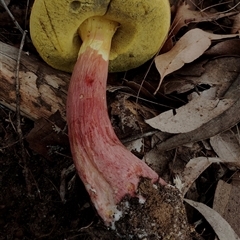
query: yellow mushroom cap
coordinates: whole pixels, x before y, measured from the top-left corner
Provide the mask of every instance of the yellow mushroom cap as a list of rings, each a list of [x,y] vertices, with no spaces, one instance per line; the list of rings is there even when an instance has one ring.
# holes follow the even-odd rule
[[[101,16],[107,19],[115,21],[119,23],[119,27],[113,37],[110,55],[109,67],[109,71],[125,71],[139,66],[151,58],[156,53],[163,43],[167,35],[170,24],[170,8],[168,0],[87,0],[89,1],[81,0],[76,1],[70,0],[35,0],[32,10],[30,20],[30,33],[34,45],[41,56],[50,66],[63,71],[71,72],[77,59],[79,50],[82,43],[78,33],[79,28],[86,19],[95,16]]]

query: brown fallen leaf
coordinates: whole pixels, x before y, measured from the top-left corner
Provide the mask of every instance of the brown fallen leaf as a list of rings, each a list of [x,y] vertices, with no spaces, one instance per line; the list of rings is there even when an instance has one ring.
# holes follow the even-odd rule
[[[240,39],[229,39],[231,40],[226,40],[222,42],[218,43],[206,51],[205,54],[209,56],[209,55],[214,56],[228,55],[235,56],[240,56]]]
[[[236,33],[240,33],[240,13],[239,13],[233,17],[233,25],[231,31],[231,33],[235,34]]]
[[[211,40],[217,40],[226,38],[230,38],[234,37],[239,36],[238,34],[220,35],[206,32],[198,28],[196,28],[187,32],[176,44],[169,52],[160,55],[155,58],[155,65],[161,76],[160,82],[154,94],[159,90],[161,83],[165,76],[181,68],[184,64],[189,63],[193,61],[199,57],[208,49],[211,44]]]
[[[42,155],[43,156],[48,159],[50,159],[50,155],[53,153],[51,147],[57,147],[58,145],[58,148],[68,146],[68,139],[67,135],[64,131],[65,126],[66,128],[66,123],[62,118],[59,112],[56,112],[56,113],[52,115],[47,119],[42,118],[35,121],[34,126],[34,127],[27,136],[26,139],[29,143],[29,147],[37,153]]]
[[[171,161],[172,157],[172,153],[170,152],[165,152],[164,154],[160,153],[158,149],[156,148],[154,148],[150,150],[150,151],[145,154],[143,159],[144,161],[145,162],[160,175],[160,174],[163,175],[168,171],[169,162]]]

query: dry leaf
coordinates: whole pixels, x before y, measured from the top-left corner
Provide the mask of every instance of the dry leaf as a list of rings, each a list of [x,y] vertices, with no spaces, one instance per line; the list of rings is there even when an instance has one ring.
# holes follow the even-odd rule
[[[239,56],[240,54],[240,39],[229,39],[231,40],[226,40],[215,45],[205,52],[206,55],[217,56],[224,55]]]
[[[231,183],[229,184],[221,180],[218,183],[215,193],[213,205],[213,209],[219,213],[232,227],[236,232],[239,236],[240,234],[240,228],[239,230],[240,222],[240,217],[239,219],[240,214],[240,210],[239,206],[240,202],[240,191],[239,180],[237,186],[235,186]]]
[[[201,157],[197,157],[199,158],[194,158],[189,161],[185,167],[184,171],[177,177],[181,180],[181,184],[180,188],[178,185],[179,183],[178,179],[177,181],[175,181],[176,186],[181,192],[183,196],[185,195],[191,186],[200,175],[213,163],[218,163],[223,161],[219,158],[213,158]]]
[[[231,33],[235,34],[236,33],[240,33],[240,13],[239,13],[233,17],[233,24],[232,28]]]
[[[207,95],[208,93],[212,94],[212,89],[200,93],[202,94],[192,100],[187,104],[175,110],[176,114],[171,110],[165,112],[153,118],[144,121],[152,127],[161,131],[175,134],[178,133],[184,133],[192,131],[200,127],[204,124],[217,116],[223,112],[227,109],[233,104],[233,100],[229,99],[210,99],[213,97]]]
[[[189,63],[193,61],[202,55],[208,48],[211,44],[211,40],[215,40],[234,37],[238,36],[237,34],[223,35],[214,34],[206,32],[200,29],[196,28],[189,31],[183,36],[169,52],[160,55],[155,58],[155,63],[158,70],[161,76],[160,82],[158,87],[155,93],[159,90],[161,83],[165,76],[181,68],[184,64]]]
[[[185,203],[186,202],[200,212],[209,223],[215,232],[219,239],[220,240],[240,240],[240,239],[232,228],[226,220],[217,212],[211,208],[206,205],[202,203],[193,201],[188,199],[184,199]]]
[[[146,153],[143,160],[156,172],[162,177],[163,177],[163,174],[166,174],[168,167],[169,163],[172,158],[171,152],[168,152],[162,153],[155,147]]]
[[[240,149],[239,136],[233,132],[229,130],[229,131],[224,132],[215,136],[210,138],[210,143],[212,147],[218,156],[227,163],[234,163],[234,166],[239,166],[240,168]]]
[[[196,142],[207,139],[231,128],[240,122],[240,116],[239,112],[240,106],[240,99],[235,99],[236,101],[233,105],[221,114],[214,118],[209,121],[199,128],[190,132],[174,135],[170,137],[164,141],[157,144],[157,147],[160,152],[167,151],[178,147],[191,142]],[[235,96],[233,96],[234,93],[231,89],[231,93],[227,91],[227,94],[232,94],[232,97],[234,100]]]
[[[178,1],[182,6],[185,2],[185,6],[186,5],[190,6],[187,8],[190,10],[196,10],[197,6],[198,6],[199,0],[187,0],[183,1]]]
[[[195,69],[199,69],[199,72],[203,72],[201,76],[193,76],[193,72],[189,69],[194,67],[196,62],[185,65],[182,69],[178,70],[174,75],[178,75],[178,78],[172,76],[165,80],[162,85],[165,94],[169,94],[173,92],[183,93],[192,89],[197,86],[202,84],[206,84],[210,86],[216,86],[218,89],[218,97],[222,97],[222,93],[226,91],[235,79],[238,74],[238,69],[240,69],[240,61],[238,57],[223,57],[219,58],[215,58],[205,64],[201,60]]]
[[[46,158],[49,159],[51,158],[51,154],[58,150],[58,151],[69,144],[68,137],[65,131],[66,131],[66,123],[62,118],[60,113],[56,111],[56,113],[52,115],[47,119],[42,118],[35,121],[34,126],[34,127],[26,137],[27,142],[29,143],[29,147],[37,153],[42,155]]]

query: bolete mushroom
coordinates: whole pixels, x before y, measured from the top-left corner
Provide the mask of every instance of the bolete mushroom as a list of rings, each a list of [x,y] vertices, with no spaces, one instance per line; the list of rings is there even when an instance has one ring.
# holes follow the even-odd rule
[[[69,0],[35,0],[31,13],[30,24],[30,32],[33,43],[42,58],[51,66],[64,71],[73,72],[70,82],[67,101],[67,115],[68,131],[72,155],[77,171],[87,190],[96,209],[103,220],[108,225],[119,219],[121,212],[117,206],[125,196],[138,197],[138,188],[141,177],[150,179],[152,183],[165,183],[152,169],[126,149],[115,134],[108,116],[106,98],[107,71],[123,71],[137,67],[153,57],[165,40],[170,24],[170,8],[168,0],[90,0],[86,1],[82,0],[75,1]]]

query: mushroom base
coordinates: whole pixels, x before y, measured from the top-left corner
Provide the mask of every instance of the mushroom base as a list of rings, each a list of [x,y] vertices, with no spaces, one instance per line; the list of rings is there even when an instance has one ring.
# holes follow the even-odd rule
[[[177,189],[171,186],[163,186],[159,184],[153,185],[148,179],[141,179],[138,189],[138,193],[144,198],[140,199],[135,197],[131,198],[125,197],[118,207],[122,211],[123,215],[121,219],[115,223],[117,233],[120,238],[129,239],[155,239],[188,240],[192,239],[190,236],[190,230],[186,216],[185,208],[183,204],[181,195]]]

